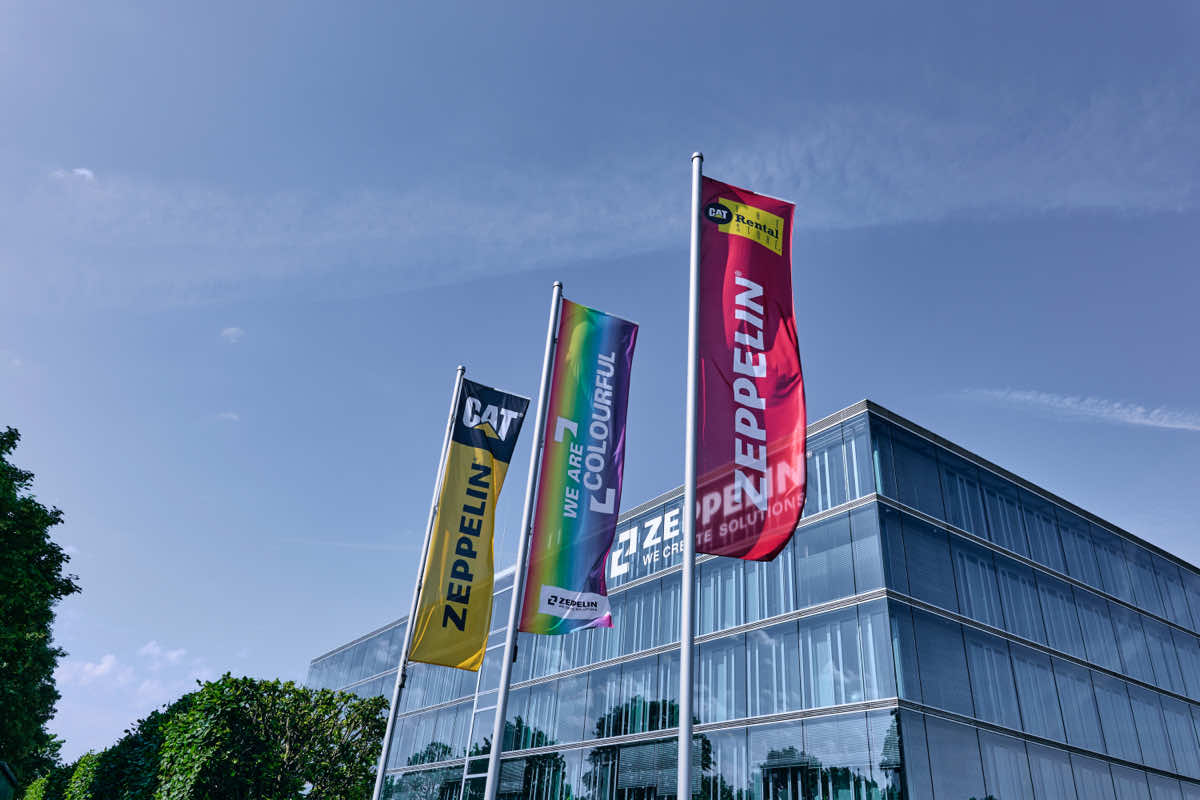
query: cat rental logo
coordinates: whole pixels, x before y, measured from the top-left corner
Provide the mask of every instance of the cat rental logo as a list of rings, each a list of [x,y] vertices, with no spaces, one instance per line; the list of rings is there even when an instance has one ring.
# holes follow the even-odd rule
[[[777,255],[782,255],[782,238],[783,218],[759,208],[743,204],[724,198],[710,203],[703,209],[703,218],[716,225],[721,232],[750,239],[766,247]]]

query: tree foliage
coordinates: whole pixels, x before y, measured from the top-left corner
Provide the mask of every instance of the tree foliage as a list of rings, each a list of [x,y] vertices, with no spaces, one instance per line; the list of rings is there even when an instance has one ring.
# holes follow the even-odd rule
[[[228,674],[139,721],[113,746],[99,753],[86,755],[66,771],[70,781],[34,783],[27,791],[24,800],[290,800],[302,797],[306,786],[309,800],[365,800],[369,798],[385,725],[385,698],[361,699],[350,693],[308,689],[289,682],[234,678]]]
[[[62,511],[43,507],[31,493],[33,473],[18,468],[8,460],[21,438],[13,427],[0,431],[0,709],[4,709],[4,720],[0,727],[0,759],[7,760],[21,782],[49,771],[57,763],[61,743],[45,729],[59,697],[52,675],[63,650],[52,645],[51,632],[55,605],[63,598],[79,591],[75,576],[63,573],[69,558],[50,538],[50,529],[62,522]]]

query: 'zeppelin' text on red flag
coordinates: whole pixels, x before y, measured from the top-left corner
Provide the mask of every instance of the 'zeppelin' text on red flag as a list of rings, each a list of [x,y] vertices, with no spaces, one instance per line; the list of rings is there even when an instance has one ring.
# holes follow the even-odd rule
[[[697,494],[696,551],[751,560],[770,560],[787,544],[799,521],[805,498],[805,400],[792,298],[791,265],[792,204],[705,178],[702,183],[699,282],[699,386],[697,430]]]

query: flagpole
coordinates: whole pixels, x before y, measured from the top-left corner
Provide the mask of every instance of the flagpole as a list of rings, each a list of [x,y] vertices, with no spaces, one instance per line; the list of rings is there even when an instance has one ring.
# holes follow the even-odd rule
[[[537,406],[528,478],[518,545],[518,549],[506,635],[484,796],[484,800],[495,800],[498,792],[499,769],[518,622],[518,612],[523,603],[528,544],[536,493],[540,477],[546,416],[548,412],[548,394],[552,376],[554,354],[562,302],[562,283],[557,281],[553,285],[551,306]]]
[[[699,275],[701,182],[703,155],[696,151],[691,157],[692,173],[689,276],[689,306],[685,449],[685,472],[683,510],[683,556],[681,597],[679,717],[677,781],[677,799],[682,800],[691,796],[692,774],[691,744],[693,731],[693,672],[694,640],[695,530],[697,485],[696,462],[696,415],[698,380]]]
[[[434,526],[452,433],[454,419],[459,403],[466,367],[460,364],[457,368],[438,470],[436,475],[431,505],[420,559],[417,566],[417,574],[393,693],[372,799],[380,800],[384,780],[386,764],[392,740],[400,699],[405,683],[409,654],[414,634],[414,623],[424,576],[426,563]]]

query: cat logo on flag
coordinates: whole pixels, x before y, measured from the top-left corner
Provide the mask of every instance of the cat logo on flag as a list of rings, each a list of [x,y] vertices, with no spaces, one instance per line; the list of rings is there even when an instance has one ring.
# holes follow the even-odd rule
[[[529,402],[528,400],[464,379],[456,410],[416,616],[410,660],[476,671],[481,667],[490,625],[494,574],[493,540],[495,507]]]

